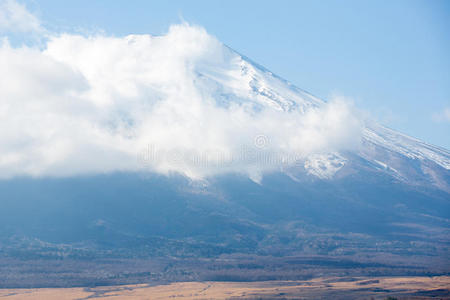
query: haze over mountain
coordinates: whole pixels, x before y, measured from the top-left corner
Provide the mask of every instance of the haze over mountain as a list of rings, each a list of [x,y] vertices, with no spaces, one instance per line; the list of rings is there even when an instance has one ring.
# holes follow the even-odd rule
[[[133,35],[121,38],[99,35],[87,37],[73,34],[47,35],[43,47],[11,47],[6,39],[0,47],[0,70],[9,70],[0,83],[0,200],[0,254],[13,275],[0,280],[2,286],[18,285],[20,281],[32,285],[64,285],[63,279],[50,275],[61,266],[51,265],[56,261],[81,261],[109,271],[67,276],[74,285],[89,282],[108,283],[147,279],[152,276],[168,280],[217,278],[236,279],[298,278],[325,271],[340,274],[353,265],[355,274],[372,272],[398,274],[443,274],[449,271],[450,152],[397,132],[368,119],[343,98],[324,101],[291,84],[221,43],[200,27],[183,24],[172,26],[165,36]],[[244,256],[232,261],[237,263],[251,261],[261,273],[242,274],[217,262],[232,255]],[[26,260],[46,259],[53,262],[40,267],[50,279],[42,281],[21,271]],[[135,267],[133,260],[169,259],[189,264],[169,262],[165,267],[141,265]],[[104,259],[120,259],[120,269],[102,265]],[[283,260],[298,256],[315,258],[310,261],[287,262]],[[306,263],[315,266],[310,273],[304,271]],[[220,275],[209,268],[218,264]],[[210,258],[209,265],[202,265],[202,259]]]

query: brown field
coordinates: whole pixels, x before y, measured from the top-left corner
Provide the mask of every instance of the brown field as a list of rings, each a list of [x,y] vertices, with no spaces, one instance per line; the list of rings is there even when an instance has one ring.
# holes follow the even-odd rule
[[[304,298],[321,299],[384,299],[390,296],[400,299],[450,299],[450,276],[437,276],[435,277],[381,277],[371,278],[367,277],[329,278],[325,277],[302,281],[275,281],[253,282],[183,282],[153,286],[145,284],[86,288],[49,288],[27,289],[0,289],[0,299],[28,299],[51,300],[80,299],[239,299],[300,299]]]

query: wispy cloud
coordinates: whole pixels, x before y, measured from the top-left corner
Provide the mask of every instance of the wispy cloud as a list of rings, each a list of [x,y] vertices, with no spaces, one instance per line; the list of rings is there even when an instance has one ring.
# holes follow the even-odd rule
[[[0,33],[10,32],[19,33],[41,33],[45,31],[41,24],[40,20],[26,9],[25,5],[19,3],[13,0],[0,0]]]
[[[450,107],[446,107],[448,108],[444,108],[442,111],[434,113],[432,117],[435,122],[450,122]]]

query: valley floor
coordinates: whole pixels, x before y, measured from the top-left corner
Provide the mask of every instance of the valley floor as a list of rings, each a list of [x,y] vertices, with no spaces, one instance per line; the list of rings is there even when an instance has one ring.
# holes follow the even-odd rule
[[[219,282],[215,281],[199,282],[181,282],[164,285],[151,286],[146,284],[84,288],[48,288],[26,289],[0,289],[0,299],[44,299],[48,300],[83,299],[208,299],[328,299],[385,299],[390,296],[399,299],[450,299],[450,276],[435,276],[433,277],[324,277],[300,281],[274,281],[252,282]]]

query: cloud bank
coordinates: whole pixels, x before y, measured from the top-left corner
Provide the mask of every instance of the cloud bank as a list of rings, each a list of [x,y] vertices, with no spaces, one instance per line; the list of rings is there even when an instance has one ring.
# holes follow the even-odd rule
[[[243,173],[258,182],[265,173],[302,163],[310,155],[358,148],[361,132],[361,123],[348,103],[341,99],[325,103],[288,84],[225,46],[201,27],[180,24],[172,26],[164,36],[136,35],[117,37],[101,35],[85,36],[69,34],[49,35],[45,47],[22,46],[13,48],[5,38],[0,46],[0,177],[5,178],[24,175],[39,176],[64,176],[121,171],[148,171],[166,174],[177,172],[196,180],[228,172]]]

